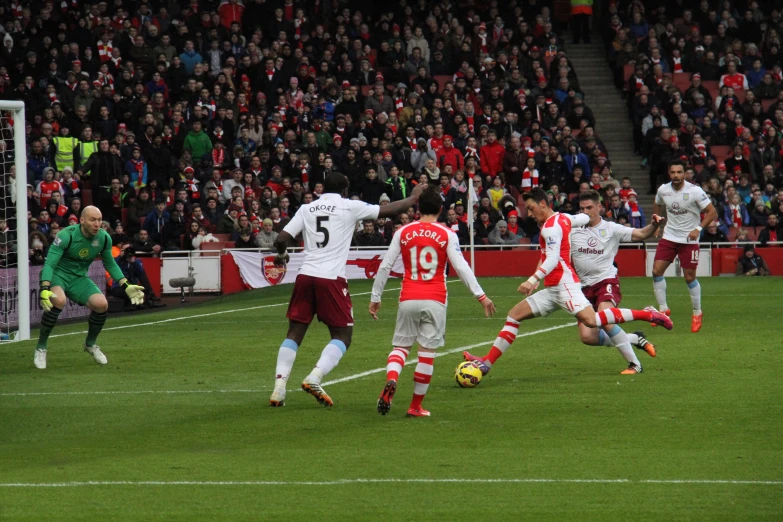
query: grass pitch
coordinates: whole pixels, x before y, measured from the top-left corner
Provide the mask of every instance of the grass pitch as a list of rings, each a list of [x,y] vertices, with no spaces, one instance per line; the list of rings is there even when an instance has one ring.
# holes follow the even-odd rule
[[[50,343],[48,370],[38,372],[32,364],[34,342],[0,346],[0,520],[418,520],[781,520],[783,516],[783,410],[781,311],[783,280],[774,278],[704,278],[702,282],[705,322],[701,333],[690,334],[690,301],[683,280],[668,280],[675,331],[638,324],[625,325],[628,332],[643,328],[659,350],[655,359],[639,354],[646,373],[632,377],[618,375],[626,364],[614,348],[581,346],[573,319],[563,312],[522,324],[521,336],[477,389],[458,389],[452,373],[462,357],[456,352],[435,359],[435,375],[424,405],[434,413],[430,419],[404,418],[412,390],[413,367],[406,365],[390,416],[380,417],[374,407],[384,381],[384,371],[356,376],[385,366],[396,315],[396,291],[386,292],[379,323],[366,314],[370,282],[352,282],[356,320],[353,346],[327,381],[335,407],[327,411],[301,391],[290,391],[284,409],[268,407],[277,351],[286,329],[285,310],[291,286],[247,293],[180,310],[124,317],[111,316],[99,341],[110,363],[100,368],[81,350],[84,334],[86,323],[58,327]],[[451,283],[446,351],[485,342],[474,351],[484,353],[502,325],[506,310],[519,300],[514,279],[485,279],[480,281],[500,312],[490,321],[460,283]],[[315,324],[301,349],[288,387],[296,390],[329,339],[326,328]],[[624,307],[654,305],[650,279],[623,279]]]

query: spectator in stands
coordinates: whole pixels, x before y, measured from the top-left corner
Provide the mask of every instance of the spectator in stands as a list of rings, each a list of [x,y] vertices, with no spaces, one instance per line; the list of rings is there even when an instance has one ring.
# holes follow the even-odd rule
[[[735,239],[735,245],[740,246],[743,244],[751,242],[747,228],[742,228],[737,231],[737,235]]]
[[[383,237],[375,228],[375,222],[372,220],[364,220],[362,229],[354,235],[353,245],[359,247],[381,247],[385,245]]]
[[[760,198],[754,201],[754,208],[750,214],[749,226],[756,227],[762,227],[766,225],[768,218],[771,213],[770,208],[765,203],[763,199]]]
[[[742,202],[739,194],[735,193],[730,196],[728,203],[724,208],[723,223],[728,229],[733,228],[741,228],[750,224],[750,216],[744,203]]]
[[[737,262],[736,275],[753,276],[769,276],[770,272],[769,268],[765,260],[760,255],[756,253],[753,244],[744,245],[744,252]]]
[[[772,214],[768,216],[766,227],[759,233],[758,240],[761,246],[767,246],[768,243],[779,241],[783,236],[779,220],[777,215]]]
[[[137,196],[129,207],[128,214],[128,228],[129,232],[135,234],[141,227],[141,220],[149,215],[153,211],[155,206],[150,197],[149,189],[145,187],[138,192]]]
[[[147,230],[142,228],[138,233],[133,236],[132,245],[136,253],[149,254],[149,255],[158,256],[162,250],[161,246],[157,242],[152,240]]]
[[[717,220],[714,221],[702,232],[700,240],[701,243],[727,243],[728,239],[726,236],[718,227],[719,224]]]
[[[250,227],[245,227],[239,231],[239,237],[234,243],[235,248],[256,248],[256,239]]]
[[[452,230],[458,236],[460,245],[465,245],[469,244],[469,230],[465,222],[459,219],[455,209],[448,209],[446,226]]]
[[[278,233],[273,230],[273,223],[272,219],[266,218],[263,222],[263,230],[256,235],[255,243],[259,248],[266,249],[270,249],[274,248],[274,243],[277,239]]]
[[[495,224],[495,228],[489,233],[488,238],[490,244],[495,245],[516,245],[519,243],[517,235],[509,231],[507,222],[501,219]]]

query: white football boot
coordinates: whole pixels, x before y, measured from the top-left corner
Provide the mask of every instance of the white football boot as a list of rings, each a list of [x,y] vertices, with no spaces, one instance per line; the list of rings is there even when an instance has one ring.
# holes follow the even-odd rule
[[[41,369],[46,369],[47,365],[47,350],[36,349],[34,357],[34,364],[36,368]]]
[[[106,356],[102,352],[97,344],[95,346],[89,347],[85,345],[85,351],[91,354],[97,364],[104,365],[108,363]]]

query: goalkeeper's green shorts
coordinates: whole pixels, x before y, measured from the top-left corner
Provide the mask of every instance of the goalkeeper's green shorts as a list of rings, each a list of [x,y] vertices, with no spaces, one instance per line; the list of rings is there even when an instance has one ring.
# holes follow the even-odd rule
[[[51,287],[59,286],[63,289],[67,298],[83,306],[86,305],[90,297],[95,294],[104,294],[90,278],[85,276],[77,277],[60,275],[55,272],[51,282]]]

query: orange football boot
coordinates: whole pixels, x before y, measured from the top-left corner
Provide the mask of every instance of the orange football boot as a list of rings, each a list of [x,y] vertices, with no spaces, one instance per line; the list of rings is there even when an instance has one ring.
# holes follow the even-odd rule
[[[692,316],[692,324],[691,329],[692,333],[694,333],[699,332],[702,326],[703,313],[701,314]]]

